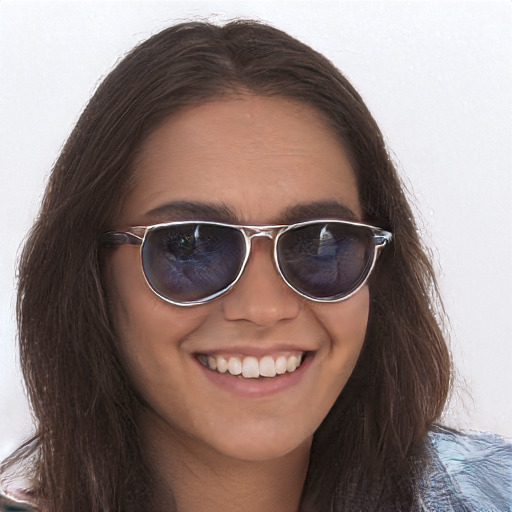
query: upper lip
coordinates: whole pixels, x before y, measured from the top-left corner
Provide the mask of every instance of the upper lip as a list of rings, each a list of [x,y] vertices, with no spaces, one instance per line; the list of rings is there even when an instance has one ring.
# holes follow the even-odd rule
[[[193,351],[193,354],[198,355],[220,355],[224,354],[244,356],[263,357],[263,356],[283,353],[298,352],[312,352],[317,349],[298,344],[290,345],[282,344],[265,346],[260,343],[256,345],[238,345],[219,347],[204,349],[199,348]]]

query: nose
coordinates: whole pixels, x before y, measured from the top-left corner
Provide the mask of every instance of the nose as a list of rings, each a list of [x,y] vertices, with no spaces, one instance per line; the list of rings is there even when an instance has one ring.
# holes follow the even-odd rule
[[[302,301],[299,295],[289,288],[283,280],[274,265],[272,255],[272,241],[265,238],[253,238],[252,243],[251,254],[241,277],[234,287],[223,299],[223,311],[225,319],[233,321],[245,320],[262,327],[268,327],[282,320],[289,320],[295,318],[300,312],[302,305]]]

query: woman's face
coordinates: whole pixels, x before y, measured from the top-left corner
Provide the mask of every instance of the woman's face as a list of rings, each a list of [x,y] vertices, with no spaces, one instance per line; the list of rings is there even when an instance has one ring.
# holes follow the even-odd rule
[[[138,246],[125,245],[113,251],[109,267],[110,294],[129,376],[147,408],[145,427],[197,453],[198,449],[245,460],[270,460],[309,445],[315,432],[346,383],[359,356],[367,326],[369,295],[366,286],[348,300],[336,303],[316,303],[300,297],[282,281],[272,261],[272,242],[267,238],[255,238],[252,244],[252,253],[242,278],[229,293],[207,304],[189,307],[174,306],[158,298],[149,288],[142,273]],[[348,156],[334,134],[313,110],[302,104],[280,98],[243,96],[207,103],[168,118],[145,142],[135,168],[136,185],[125,201],[118,229],[178,220],[212,220],[253,225],[292,223],[313,218],[362,218],[356,181]],[[198,355],[243,362],[247,356],[261,364],[263,358],[293,364],[293,355],[308,354],[297,370],[272,377],[246,378],[206,368]]]

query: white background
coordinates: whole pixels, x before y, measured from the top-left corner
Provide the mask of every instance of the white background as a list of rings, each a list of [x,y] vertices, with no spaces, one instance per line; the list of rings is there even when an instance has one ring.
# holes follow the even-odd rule
[[[129,48],[173,22],[206,18],[215,22],[242,16],[269,22],[313,46],[333,61],[360,91],[380,125],[415,202],[423,237],[432,248],[450,321],[451,344],[458,374],[454,395],[444,421],[464,429],[488,430],[512,437],[512,341],[510,331],[512,312],[512,9],[511,1],[457,2],[257,1],[71,2],[0,1],[0,293],[0,457],[7,455],[30,430],[31,423],[16,364],[14,313],[15,264],[20,244],[35,217],[47,175],[75,121],[99,82]]]

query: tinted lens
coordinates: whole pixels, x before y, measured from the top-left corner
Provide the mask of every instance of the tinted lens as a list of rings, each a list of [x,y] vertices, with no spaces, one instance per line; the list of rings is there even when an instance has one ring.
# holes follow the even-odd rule
[[[288,282],[299,291],[310,297],[318,299],[341,299],[356,290],[365,279],[372,266],[375,251],[373,241],[373,233],[369,228],[338,223],[318,223],[295,228],[283,233],[278,242],[278,260],[281,271]]]
[[[213,295],[229,286],[236,278],[243,263],[245,252],[245,241],[242,233],[233,228],[204,223],[190,223],[158,227],[147,233],[142,250],[142,260],[144,272],[151,287],[160,295],[172,301],[183,303],[195,302]]]

